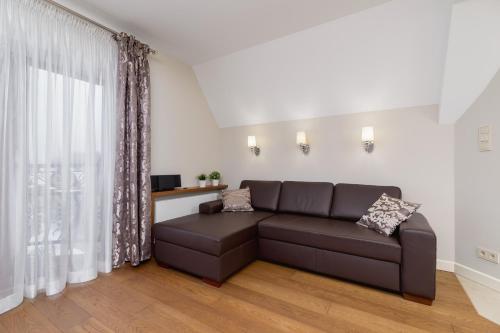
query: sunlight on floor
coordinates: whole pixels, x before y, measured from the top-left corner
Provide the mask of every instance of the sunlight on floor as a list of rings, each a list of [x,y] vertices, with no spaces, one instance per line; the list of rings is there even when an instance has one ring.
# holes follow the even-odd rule
[[[482,285],[478,283],[458,275],[457,276],[458,280],[459,280],[474,306],[478,313],[482,316],[500,325],[500,292],[497,291]]]

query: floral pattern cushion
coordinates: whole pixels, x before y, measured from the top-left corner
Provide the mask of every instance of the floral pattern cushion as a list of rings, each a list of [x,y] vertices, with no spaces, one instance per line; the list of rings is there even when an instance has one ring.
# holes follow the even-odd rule
[[[222,212],[250,211],[254,210],[251,205],[250,189],[247,186],[247,188],[235,190],[228,190],[222,191],[223,208]]]
[[[384,192],[381,197],[369,208],[367,214],[363,215],[357,224],[366,227],[386,236],[391,236],[392,234],[400,224],[410,218],[411,216],[421,205],[405,201],[395,198],[389,196]]]

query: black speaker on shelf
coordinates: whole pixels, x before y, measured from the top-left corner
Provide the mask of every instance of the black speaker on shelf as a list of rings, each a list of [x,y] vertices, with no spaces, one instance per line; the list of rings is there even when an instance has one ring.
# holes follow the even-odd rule
[[[151,178],[151,188],[152,192],[158,192],[172,190],[176,188],[177,187],[181,187],[181,176],[179,175],[152,175]]]

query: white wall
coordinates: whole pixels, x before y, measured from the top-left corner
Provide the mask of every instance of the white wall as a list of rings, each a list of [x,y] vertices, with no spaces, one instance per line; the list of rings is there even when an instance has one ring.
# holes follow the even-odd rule
[[[404,107],[439,104],[446,48],[452,0],[394,0],[379,6],[348,16],[260,45],[222,57],[194,67],[196,74],[219,126],[227,127],[359,112],[394,109]]]
[[[457,3],[453,7],[442,92],[440,110],[440,122],[447,123],[454,123],[474,102],[485,89],[500,67],[500,0],[470,0]]]
[[[201,173],[208,173],[214,170],[219,170],[221,165],[221,134],[210,111],[191,67],[170,57],[158,55],[150,58],[151,73],[152,121],[152,148],[151,152],[152,164],[152,174],[181,174],[182,186],[193,186],[197,184],[196,176]],[[217,194],[210,194],[182,196],[156,200],[155,222],[159,222],[169,219],[198,212],[199,203],[216,199]]]
[[[455,128],[456,153],[456,259],[458,263],[500,279],[500,265],[493,264],[476,258],[475,251],[476,246],[481,246],[495,251],[500,252],[500,216],[498,212],[500,199],[500,72],[498,72],[485,91],[471,107],[458,121]],[[478,128],[485,125],[492,125],[493,131],[493,151],[487,152],[479,152],[477,140]]]
[[[219,196],[218,192],[175,196],[167,197],[157,200],[156,203],[155,219],[154,223],[160,222],[175,218],[192,214],[199,212],[199,204],[205,202],[216,200]]]
[[[151,74],[152,116],[152,174],[181,174],[182,186],[192,186],[196,184],[196,175],[202,172],[206,173],[220,168],[221,151],[220,142],[220,132],[211,113],[191,67],[172,58],[160,55],[150,57]]]
[[[438,259],[454,261],[454,135],[453,125],[439,125],[437,121],[438,115],[437,106],[427,106],[408,109],[374,112],[286,122],[223,129],[223,163],[222,172],[225,180],[231,187],[236,187],[242,179],[292,180],[343,182],[382,185],[395,185],[401,187],[405,199],[423,204],[421,211],[426,215],[437,234],[438,242]],[[375,150],[369,155],[361,147],[361,128],[366,125],[375,127]],[[298,130],[306,131],[311,144],[311,152],[306,156],[301,153],[295,143],[295,135]],[[257,157],[251,154],[246,145],[247,135],[255,135],[261,148],[261,155]]]

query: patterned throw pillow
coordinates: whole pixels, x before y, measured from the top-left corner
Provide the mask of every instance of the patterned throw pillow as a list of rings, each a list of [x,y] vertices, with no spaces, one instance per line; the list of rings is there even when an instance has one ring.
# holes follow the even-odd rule
[[[222,191],[222,198],[224,207],[222,211],[225,212],[248,211],[252,211],[254,210],[251,205],[250,189],[247,186],[247,188],[235,190],[228,190]]]
[[[357,224],[366,227],[386,236],[390,236],[402,222],[406,221],[421,205],[419,204],[412,203],[388,196],[385,192],[381,197],[369,208],[367,214],[363,215]]]

